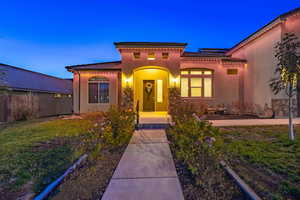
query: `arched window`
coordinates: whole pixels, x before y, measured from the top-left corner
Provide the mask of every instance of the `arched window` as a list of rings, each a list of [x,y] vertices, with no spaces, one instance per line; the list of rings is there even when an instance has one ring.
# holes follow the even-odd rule
[[[89,79],[88,83],[89,99],[89,103],[109,103],[109,81],[107,78],[103,77],[93,77]]]
[[[186,70],[182,70],[181,73],[181,97],[200,97],[209,98],[213,96],[213,70],[205,69],[188,69]]]

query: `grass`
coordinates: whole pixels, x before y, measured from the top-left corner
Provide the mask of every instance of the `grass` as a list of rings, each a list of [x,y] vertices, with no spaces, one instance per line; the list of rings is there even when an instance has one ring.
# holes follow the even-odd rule
[[[59,176],[63,171],[67,169],[74,160],[78,158],[81,153],[76,147],[81,140],[83,135],[87,133],[92,126],[92,121],[87,119],[81,120],[73,120],[53,119],[47,121],[35,120],[24,122],[20,122],[12,124],[8,127],[2,128],[0,132],[0,198],[9,199],[13,199],[25,192],[32,189],[34,193],[38,193],[47,185]]]
[[[222,134],[223,142],[222,148],[232,166],[244,180],[250,184],[255,190],[261,196],[265,199],[300,199],[300,138],[298,137],[294,143],[288,139],[288,130],[287,126],[252,126],[250,127],[231,127],[221,128],[220,130]],[[296,132],[300,133],[300,126],[296,126]]]
[[[132,135],[134,128],[134,112],[114,107],[113,107],[104,113],[100,112],[87,114],[80,119],[65,120],[56,118],[51,118],[48,120],[35,120],[10,124],[0,127],[0,200],[17,199],[30,199],[34,196],[42,191],[45,187],[56,179],[81,155],[85,153],[88,154],[88,158],[75,173],[70,175],[58,189],[52,194],[50,198],[59,199],[99,199],[103,193],[120,158]]]

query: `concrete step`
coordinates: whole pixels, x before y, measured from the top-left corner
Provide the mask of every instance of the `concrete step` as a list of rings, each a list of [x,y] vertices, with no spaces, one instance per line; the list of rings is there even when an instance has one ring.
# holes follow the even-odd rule
[[[171,125],[167,123],[148,123],[142,124],[144,123],[136,125],[136,129],[138,130],[143,129],[165,129],[169,127]]]

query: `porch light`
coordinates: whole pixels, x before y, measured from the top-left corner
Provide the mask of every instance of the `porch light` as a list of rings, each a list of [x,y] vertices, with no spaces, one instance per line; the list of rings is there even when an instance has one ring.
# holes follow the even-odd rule
[[[132,82],[132,77],[130,76],[131,77],[126,77],[125,75],[124,80],[124,82],[126,87],[130,87]]]
[[[147,61],[148,60],[155,60],[155,53],[153,52],[152,52],[148,53]]]
[[[130,78],[125,78],[125,83],[129,83],[130,82]]]
[[[179,81],[179,77],[172,77],[172,79],[171,79],[173,83],[174,87],[178,86]]]

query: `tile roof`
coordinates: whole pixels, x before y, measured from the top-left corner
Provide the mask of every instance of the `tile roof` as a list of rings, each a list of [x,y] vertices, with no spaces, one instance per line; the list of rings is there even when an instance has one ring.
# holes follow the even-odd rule
[[[221,48],[200,48],[198,52],[184,52],[182,56],[183,57],[227,57],[226,54],[226,53],[228,50],[229,49]]]
[[[227,53],[229,49],[225,48],[200,48],[198,52],[184,52],[182,56],[183,57],[191,57],[208,58],[215,58],[220,59],[225,62],[247,62],[245,59],[233,58],[230,56],[225,54]]]
[[[121,61],[114,61],[110,62],[106,62],[96,63],[85,64],[69,66],[66,66],[66,69],[70,71],[75,70],[120,70],[121,68]]]
[[[0,86],[5,86],[15,90],[33,91],[40,92],[58,93],[67,94],[72,94],[72,80],[63,79],[48,75],[24,69],[21,68],[0,63],[0,70],[4,72],[4,76],[0,80]]]
[[[187,44],[188,43],[184,43],[168,42],[114,42],[114,45],[118,48],[146,48],[144,47],[149,48],[184,48]]]

